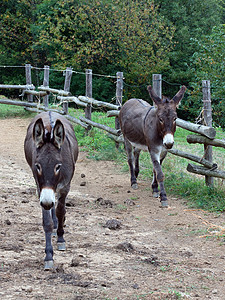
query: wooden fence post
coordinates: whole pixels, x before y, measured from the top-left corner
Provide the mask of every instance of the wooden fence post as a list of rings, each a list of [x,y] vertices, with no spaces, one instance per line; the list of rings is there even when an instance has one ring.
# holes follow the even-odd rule
[[[117,72],[116,75],[117,79],[116,90],[116,105],[118,105],[118,106],[122,107],[123,88],[123,72]],[[115,128],[118,129],[120,128],[119,125],[118,117],[117,119],[116,117],[115,124]]]
[[[158,97],[162,98],[162,78],[161,74],[153,74],[152,77],[152,85],[153,89],[157,96],[160,96]]]
[[[86,72],[86,89],[85,96],[89,98],[92,98],[92,69],[86,69],[85,74]],[[90,120],[91,120],[91,116],[92,110],[91,104],[88,104],[86,108],[85,109],[85,118],[89,119]]]
[[[68,91],[70,91],[70,86],[72,75],[72,68],[68,67],[66,69],[65,80],[64,87],[64,91],[70,92]],[[68,114],[68,101],[67,103],[63,103],[63,110],[65,114]]]
[[[203,102],[203,112],[204,122],[206,126],[212,127],[212,115],[211,100],[210,85],[210,81],[208,80],[203,80],[202,82]],[[212,146],[205,144],[204,143],[204,147],[205,153],[204,158],[209,161],[212,162]],[[213,177],[207,176],[205,176],[205,182],[207,186],[213,186]]]
[[[26,82],[27,85],[31,85],[32,84],[31,69],[31,64],[26,64],[25,66]],[[33,102],[33,95],[29,94],[27,96],[28,102]]]
[[[45,87],[49,87],[49,66],[45,65],[44,68],[44,75],[43,86]],[[45,95],[43,99],[44,104],[45,108],[47,108],[49,104],[49,95]]]
[[[123,89],[123,72],[117,72],[116,75],[117,79],[116,90],[116,105],[120,106],[121,108],[122,106]],[[115,129],[118,130],[120,129],[120,126],[118,117],[115,117]],[[119,147],[119,143],[117,142],[116,141],[116,145],[117,149]]]

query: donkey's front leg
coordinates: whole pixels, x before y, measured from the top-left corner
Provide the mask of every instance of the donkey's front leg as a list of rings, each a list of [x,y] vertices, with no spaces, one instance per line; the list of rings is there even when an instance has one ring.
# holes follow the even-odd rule
[[[65,241],[63,237],[64,233],[64,228],[63,230],[65,219],[65,212],[66,214],[65,205],[65,200],[70,188],[68,185],[67,187],[62,190],[60,190],[58,197],[58,204],[56,210],[56,214],[58,221],[57,238],[57,242],[58,250],[62,251],[66,250]]]
[[[53,229],[52,236],[56,236],[57,235],[58,221],[56,216],[56,212],[55,205],[54,205],[51,210],[52,217],[53,223],[53,227],[54,225]]]
[[[162,169],[160,163],[160,152],[158,153],[150,152],[151,157],[153,165],[153,167],[155,171],[156,175],[156,179],[158,183],[160,186],[160,198],[161,206],[164,207],[168,207],[168,202],[164,186],[164,175],[162,171]]]
[[[43,226],[45,233],[45,239],[46,243],[45,250],[46,256],[44,260],[45,263],[44,268],[46,270],[53,268],[53,249],[51,241],[51,237],[53,229],[52,215],[51,210],[45,210],[43,207],[42,210],[43,222]]]
[[[156,172],[154,168],[153,169],[153,179],[152,183],[153,197],[158,198],[159,194],[158,184]],[[160,155],[160,164],[162,167],[162,163],[165,158],[167,154],[167,150],[163,148],[162,149]]]

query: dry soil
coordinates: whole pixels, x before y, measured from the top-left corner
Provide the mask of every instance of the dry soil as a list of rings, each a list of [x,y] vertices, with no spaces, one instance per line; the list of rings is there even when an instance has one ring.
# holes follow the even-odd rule
[[[110,299],[130,300],[141,299],[225,299],[225,239],[216,237],[224,232],[225,216],[187,208],[183,199],[169,198],[170,207],[166,209],[159,208],[159,200],[151,197],[150,183],[146,181],[139,181],[139,190],[130,190],[129,174],[121,172],[120,167],[113,162],[89,160],[85,152],[80,152],[67,203],[65,235],[67,248],[65,252],[56,251],[56,242],[53,237],[54,255],[54,270],[44,272],[43,265],[45,241],[42,227],[41,210],[36,193],[35,184],[30,170],[24,158],[23,143],[29,119],[8,119],[0,121],[0,209],[1,213],[0,246],[0,299],[80,299],[84,300],[95,299],[103,300]]]

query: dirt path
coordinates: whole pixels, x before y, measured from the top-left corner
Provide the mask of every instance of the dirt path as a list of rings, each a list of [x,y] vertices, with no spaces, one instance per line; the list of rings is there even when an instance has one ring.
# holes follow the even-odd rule
[[[112,162],[88,160],[84,152],[80,152],[67,204],[65,235],[67,250],[63,252],[55,251],[55,269],[51,271],[43,271],[44,247],[44,235],[42,227],[41,212],[35,190],[35,185],[29,168],[24,159],[23,144],[26,130],[29,120],[14,119],[10,120],[0,120],[0,204],[1,216],[0,245],[0,299],[97,299],[101,300],[112,299],[128,300],[141,299],[225,299],[225,239],[204,238],[209,227],[213,228],[215,237],[221,226],[225,227],[225,219],[224,214],[220,216],[196,210],[190,210],[185,207],[182,199],[169,198],[170,208],[161,210],[158,200],[152,199],[149,182],[141,181],[137,191],[130,190],[129,175],[121,173],[119,167]],[[119,229],[110,229],[105,226],[106,222],[113,219],[122,223]],[[83,179],[81,174],[86,174]]]

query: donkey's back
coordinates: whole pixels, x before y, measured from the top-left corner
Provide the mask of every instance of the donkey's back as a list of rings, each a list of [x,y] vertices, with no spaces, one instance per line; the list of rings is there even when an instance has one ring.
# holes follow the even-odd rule
[[[155,108],[145,101],[141,99],[137,99],[133,98],[127,101],[123,106],[120,111],[119,116],[120,125],[124,136],[132,143],[139,146],[139,148],[146,150],[145,148],[147,144],[146,141],[146,137],[144,131],[144,124],[146,119],[149,114],[151,114],[151,115],[154,120]],[[153,127],[154,125],[154,121],[152,125]]]

